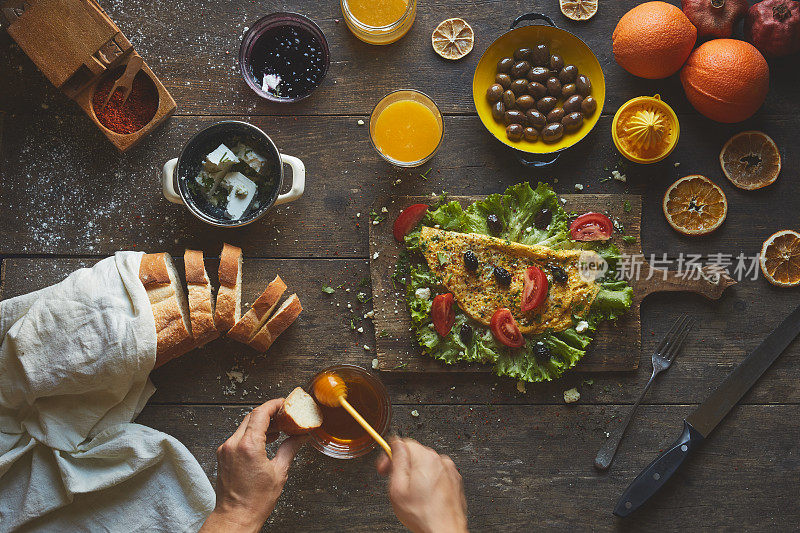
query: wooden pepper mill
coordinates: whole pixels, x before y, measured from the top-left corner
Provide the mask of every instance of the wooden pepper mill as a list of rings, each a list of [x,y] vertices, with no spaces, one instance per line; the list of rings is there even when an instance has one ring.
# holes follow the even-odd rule
[[[7,0],[0,9],[9,34],[49,80],[67,96],[77,102],[93,122],[121,152],[134,145],[175,112],[176,102],[144,61],[138,76],[146,76],[134,85],[144,87],[152,101],[153,116],[148,120],[145,116],[142,127],[130,133],[115,131],[102,123],[96,111],[103,112],[105,108],[92,100],[99,85],[111,83],[123,73],[128,62],[137,54],[128,40],[97,3],[91,0]]]

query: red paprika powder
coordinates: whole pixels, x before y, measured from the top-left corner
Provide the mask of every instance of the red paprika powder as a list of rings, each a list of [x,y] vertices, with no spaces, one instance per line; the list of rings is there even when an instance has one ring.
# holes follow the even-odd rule
[[[100,82],[94,93],[92,101],[95,115],[103,126],[114,132],[122,134],[130,134],[139,130],[150,122],[157,111],[159,100],[157,89],[147,74],[141,71],[135,76],[129,96],[123,105],[123,92],[119,89],[115,91],[107,105],[103,105],[115,81],[121,74],[121,70],[107,74]]]

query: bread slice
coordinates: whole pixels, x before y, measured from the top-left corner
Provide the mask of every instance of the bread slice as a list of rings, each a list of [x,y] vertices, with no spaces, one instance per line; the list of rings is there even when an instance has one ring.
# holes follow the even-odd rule
[[[248,343],[252,347],[257,350],[263,352],[267,351],[280,334],[294,322],[300,314],[302,309],[299,299],[296,294],[292,294],[283,303],[275,313]]]
[[[267,320],[277,305],[280,299],[287,287],[280,277],[276,276],[275,278],[262,293],[253,303],[251,307],[235,324],[228,332],[228,336],[238,341],[246,344],[252,339]]]
[[[191,326],[191,331],[195,342],[195,346],[199,347],[220,336],[214,324],[214,314],[212,292],[212,287],[204,265],[204,259],[202,251],[186,249],[184,256],[184,265],[186,277]]]
[[[313,398],[300,387],[297,387],[287,396],[282,407],[276,415],[274,421],[275,429],[289,435],[296,435],[305,434],[321,426],[323,421],[321,409]]]
[[[242,249],[225,243],[221,253],[218,273],[220,286],[217,297],[214,319],[216,328],[221,332],[228,332],[241,317],[242,256]]]
[[[155,322],[157,341],[156,368],[174,358],[184,354],[194,347],[194,341],[191,330],[189,306],[178,274],[170,255],[166,253],[144,254],[140,264],[139,277],[148,295]]]

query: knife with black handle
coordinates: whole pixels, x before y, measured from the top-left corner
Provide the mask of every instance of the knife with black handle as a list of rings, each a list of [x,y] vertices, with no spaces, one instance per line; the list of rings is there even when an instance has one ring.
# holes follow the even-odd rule
[[[634,479],[620,498],[613,512],[617,516],[626,517],[635,511],[660,489],[679,468],[690,454],[704,441],[727,414],[770,366],[800,332],[800,307],[798,307],[747,357],[743,360],[703,404],[685,419],[683,432],[676,442],[664,451]]]

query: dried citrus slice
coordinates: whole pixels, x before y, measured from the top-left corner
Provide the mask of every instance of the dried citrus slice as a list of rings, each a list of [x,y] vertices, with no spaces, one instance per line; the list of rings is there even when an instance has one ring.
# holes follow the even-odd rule
[[[675,230],[687,235],[705,235],[717,229],[725,219],[727,212],[727,200],[722,190],[710,180],[704,176],[698,175],[690,175],[679,179],[669,187],[664,196],[663,203],[663,211],[668,222]]]
[[[759,260],[762,272],[769,282],[776,286],[789,287],[800,285],[800,233],[792,230],[781,230],[770,236],[763,244]]]
[[[440,23],[432,33],[432,44],[433,48],[437,54],[444,58],[452,60],[456,60],[465,56],[472,50],[474,43],[474,33],[472,28],[467,22],[460,18],[451,18]]]
[[[751,190],[762,188],[776,181],[781,169],[781,156],[775,143],[769,136],[759,131],[745,131],[734,136],[727,141],[722,149],[719,157],[723,172],[734,185],[742,189]]]
[[[567,17],[573,20],[580,21],[588,20],[594,16],[598,9],[598,0],[560,0],[560,4],[561,12]]]

